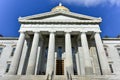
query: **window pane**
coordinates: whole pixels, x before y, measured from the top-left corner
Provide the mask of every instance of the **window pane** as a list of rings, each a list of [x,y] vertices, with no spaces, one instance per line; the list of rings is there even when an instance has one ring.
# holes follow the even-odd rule
[[[112,66],[112,64],[109,64],[109,66],[112,74],[114,72]]]
[[[61,59],[62,55],[62,47],[58,47],[57,53],[58,53],[57,57],[59,58],[57,59]]]
[[[6,73],[9,71],[10,65],[11,64],[7,64]]]
[[[108,53],[107,48],[104,48],[106,56],[108,57],[109,56]]]
[[[47,59],[48,53],[48,47],[46,47],[45,52],[45,56]]]
[[[14,47],[11,54],[12,57],[14,55],[15,49]]]

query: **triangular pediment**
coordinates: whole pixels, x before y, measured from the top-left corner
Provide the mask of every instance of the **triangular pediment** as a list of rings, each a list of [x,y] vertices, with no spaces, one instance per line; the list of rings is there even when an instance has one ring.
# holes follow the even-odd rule
[[[31,20],[82,20],[84,19],[80,19],[68,16],[62,15],[54,15],[56,16],[52,16],[40,19],[41,18],[33,19]]]
[[[66,13],[60,12],[52,13],[54,12],[46,12],[48,13],[44,13],[30,16],[20,18],[20,20],[64,20],[62,19],[67,20],[97,20],[101,18],[99,18],[93,17],[85,15],[75,13],[71,12]]]

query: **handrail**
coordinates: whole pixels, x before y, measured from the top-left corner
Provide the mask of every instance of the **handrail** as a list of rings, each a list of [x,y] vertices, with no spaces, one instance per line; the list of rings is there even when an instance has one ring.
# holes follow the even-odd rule
[[[72,77],[70,73],[70,80],[72,80]]]
[[[53,80],[54,71],[52,71],[51,78],[51,80]]]
[[[67,73],[67,80],[72,80],[72,78],[71,74],[68,73],[68,71],[66,71]]]
[[[51,75],[48,74],[46,80],[53,80],[54,71],[53,70]]]
[[[48,73],[46,80],[49,80],[49,75]]]

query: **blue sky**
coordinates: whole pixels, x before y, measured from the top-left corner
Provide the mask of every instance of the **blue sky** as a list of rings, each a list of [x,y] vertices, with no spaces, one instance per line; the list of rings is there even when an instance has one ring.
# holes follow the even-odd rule
[[[1,34],[6,37],[17,37],[19,36],[19,32],[18,31],[20,27],[20,25],[18,21],[18,17],[21,16],[21,17],[25,16],[29,16],[30,15],[42,13],[50,11],[51,9],[59,4],[59,2],[62,2],[63,5],[67,7],[73,12],[74,12],[91,16],[97,17],[101,17],[103,20],[103,21],[100,26],[102,31],[101,35],[103,36],[107,35],[111,37],[116,37],[119,33],[120,35],[120,0],[0,0],[0,34]]]

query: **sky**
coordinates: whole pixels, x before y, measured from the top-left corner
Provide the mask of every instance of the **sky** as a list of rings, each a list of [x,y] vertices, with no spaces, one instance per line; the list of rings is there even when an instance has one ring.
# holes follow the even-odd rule
[[[104,37],[104,36],[115,37],[120,34],[120,0],[0,0],[0,34],[1,34],[6,37],[17,37],[19,36],[19,32],[18,31],[20,28],[20,23],[18,22],[18,18],[21,17],[29,16],[31,15],[38,14],[46,12],[48,12],[54,7],[58,5],[59,5],[60,2],[65,6],[70,9],[70,11],[77,13],[91,16],[96,17],[101,17],[102,19],[102,23],[100,24],[100,28],[102,31],[101,36]]]

